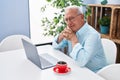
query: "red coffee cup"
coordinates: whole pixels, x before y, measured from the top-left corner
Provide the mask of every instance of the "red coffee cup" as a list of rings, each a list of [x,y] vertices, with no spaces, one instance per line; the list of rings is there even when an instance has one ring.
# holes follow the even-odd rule
[[[63,73],[66,72],[67,64],[65,61],[58,61],[56,65],[57,70],[58,68],[59,73]]]

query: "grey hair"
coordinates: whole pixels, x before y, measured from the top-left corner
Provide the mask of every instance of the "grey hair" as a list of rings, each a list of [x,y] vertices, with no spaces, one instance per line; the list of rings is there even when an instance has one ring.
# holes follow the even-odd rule
[[[70,9],[77,9],[78,10],[78,14],[83,14],[83,10],[82,6],[71,5],[73,6],[69,6],[65,8],[65,12],[66,11]]]

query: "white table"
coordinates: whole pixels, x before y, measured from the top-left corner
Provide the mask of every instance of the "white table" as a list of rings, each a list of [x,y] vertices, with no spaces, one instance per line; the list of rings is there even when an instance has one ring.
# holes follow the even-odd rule
[[[25,53],[23,49],[17,50],[12,51],[0,52],[0,80],[106,80],[102,78],[93,72],[86,68],[81,68],[76,64],[74,60],[72,60],[72,59],[61,52],[57,50],[55,50],[49,45],[46,46],[43,46],[37,47],[39,52],[43,53],[44,51],[44,53],[48,52],[53,56],[59,59],[59,60],[63,60],[67,62],[69,67],[71,68],[71,72],[70,72],[66,74],[58,74],[54,72],[53,73],[53,68],[45,69],[47,70],[42,70],[35,65],[27,59]]]

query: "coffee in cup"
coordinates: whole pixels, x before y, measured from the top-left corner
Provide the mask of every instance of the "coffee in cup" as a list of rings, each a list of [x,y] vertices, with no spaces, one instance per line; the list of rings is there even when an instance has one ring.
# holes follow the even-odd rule
[[[66,72],[67,64],[65,61],[58,61],[56,65],[56,68],[58,68],[59,72],[62,73]]]

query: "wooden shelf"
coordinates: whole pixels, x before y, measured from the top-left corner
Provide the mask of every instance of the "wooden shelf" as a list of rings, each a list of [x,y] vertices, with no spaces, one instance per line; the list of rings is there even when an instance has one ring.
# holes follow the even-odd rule
[[[110,39],[109,34],[101,34],[101,37],[104,38]]]
[[[91,15],[87,17],[89,18],[87,19],[89,24],[95,28],[99,33],[100,31],[100,25],[98,24],[98,20],[104,16],[107,15],[109,17],[110,17],[111,20],[110,25],[109,34],[101,34],[102,37],[107,38],[108,38],[119,44],[120,44],[120,5],[110,4],[105,5],[97,4],[89,4],[89,5],[91,8]]]
[[[98,24],[98,20],[104,16],[108,15],[106,16],[110,17],[111,21],[110,23],[109,34],[101,34],[102,39],[103,38],[106,38],[111,40],[115,42],[117,46],[117,50],[119,58],[117,58],[117,62],[120,62],[120,5],[110,4],[105,5],[97,4],[89,4],[89,5],[91,8],[91,14],[92,15],[88,16],[87,22],[88,20],[88,23],[92,26],[99,32],[100,32],[100,25]]]

